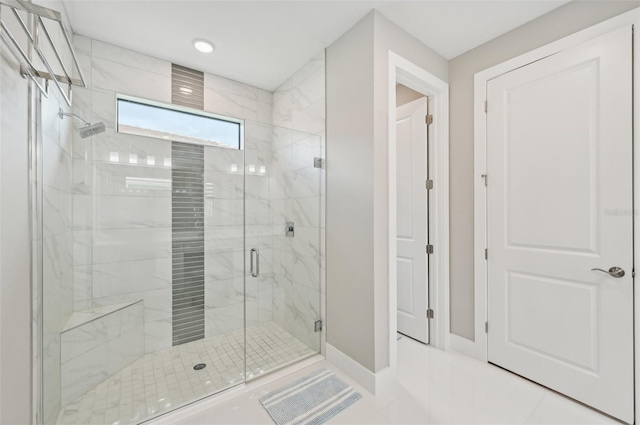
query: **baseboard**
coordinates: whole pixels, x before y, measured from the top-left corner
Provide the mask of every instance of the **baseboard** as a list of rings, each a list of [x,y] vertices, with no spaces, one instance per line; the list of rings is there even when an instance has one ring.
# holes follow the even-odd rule
[[[449,349],[460,353],[477,359],[485,362],[484,356],[478,352],[478,348],[477,344],[473,341],[463,337],[450,333],[449,336]]]
[[[397,374],[395,369],[391,367],[387,367],[376,373],[371,371],[327,342],[326,347],[326,359],[340,369],[370,392],[374,394],[384,388],[388,387],[395,381]]]

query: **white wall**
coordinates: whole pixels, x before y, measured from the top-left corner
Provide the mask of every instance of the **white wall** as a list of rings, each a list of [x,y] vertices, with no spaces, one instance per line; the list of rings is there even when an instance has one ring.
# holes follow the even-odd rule
[[[30,234],[29,193],[28,84],[20,75],[18,66],[3,43],[0,47],[0,236],[0,339],[0,424],[31,424],[31,328]]]
[[[394,103],[389,100],[389,51],[393,52],[446,82],[448,74],[448,61],[395,25],[378,12],[374,11],[375,22],[374,43],[374,159],[374,203],[373,207],[374,221],[374,276],[376,300],[375,304],[376,336],[376,372],[388,365],[389,343],[388,290],[388,226],[389,222],[388,215],[388,128],[389,106]]]
[[[449,67],[450,99],[450,308],[450,328],[452,333],[473,340],[474,336],[473,221],[473,142],[473,77],[475,73],[596,24],[640,5],[639,1],[585,1],[575,0],[561,7],[451,60]]]
[[[374,69],[374,16],[370,13],[329,47],[326,52],[327,110],[327,230],[326,234],[327,258],[327,342],[371,371],[375,369],[373,262],[373,160],[372,143],[374,135],[373,118],[374,95],[373,91]]]
[[[389,364],[388,299],[388,233],[387,158],[389,93],[388,82],[388,52],[392,51],[446,81],[448,69],[446,60],[382,16],[374,10],[327,49],[327,289],[328,343],[352,358],[372,372],[378,372]]]

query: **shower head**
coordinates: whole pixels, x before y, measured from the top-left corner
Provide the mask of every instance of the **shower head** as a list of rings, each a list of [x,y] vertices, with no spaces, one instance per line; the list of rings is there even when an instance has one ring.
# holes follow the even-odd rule
[[[86,124],[78,130],[81,138],[86,138],[98,134],[105,132],[106,128],[103,122],[94,123],[92,124],[83,119],[75,114],[69,113],[64,112],[62,108],[59,109],[59,115],[61,119],[65,116],[68,116],[76,119]]]
[[[92,124],[87,124],[79,129],[79,133],[81,138],[86,138],[98,134],[105,132],[106,128],[104,122],[100,122]]]

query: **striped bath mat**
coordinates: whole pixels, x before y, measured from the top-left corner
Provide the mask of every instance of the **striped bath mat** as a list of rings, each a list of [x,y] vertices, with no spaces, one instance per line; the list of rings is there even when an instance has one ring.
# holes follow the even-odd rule
[[[320,369],[288,385],[271,392],[262,397],[260,401],[277,425],[297,425],[306,424],[319,425],[325,422],[361,398],[363,396],[339,378],[332,372],[325,369]]]

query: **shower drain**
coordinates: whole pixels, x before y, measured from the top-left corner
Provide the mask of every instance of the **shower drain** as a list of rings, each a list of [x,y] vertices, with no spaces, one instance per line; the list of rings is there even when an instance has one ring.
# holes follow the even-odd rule
[[[206,366],[206,364],[204,363],[198,363],[200,364],[196,364],[193,368],[195,370],[201,370],[205,368]]]

